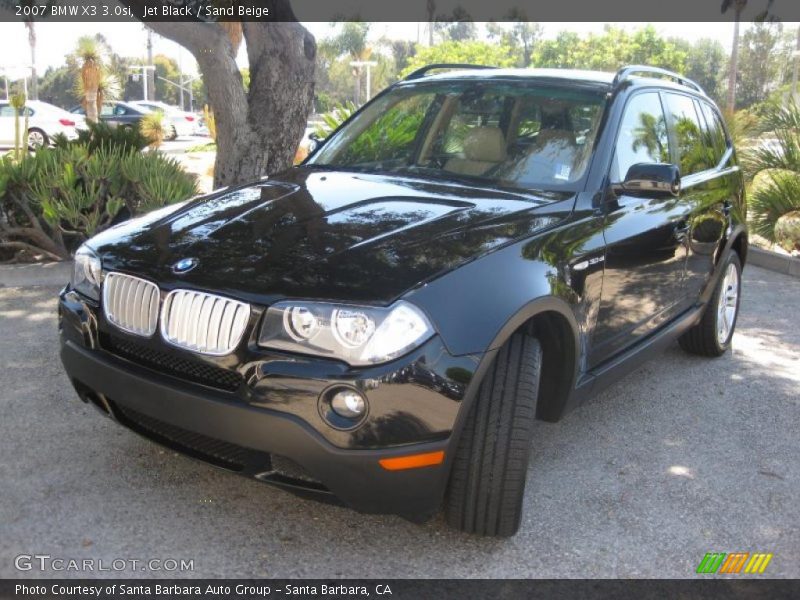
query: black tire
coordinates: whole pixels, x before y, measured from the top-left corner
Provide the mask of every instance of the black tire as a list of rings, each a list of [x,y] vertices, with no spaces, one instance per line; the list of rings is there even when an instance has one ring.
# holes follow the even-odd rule
[[[715,289],[705,309],[701,320],[679,338],[679,346],[688,353],[710,357],[718,357],[725,353],[730,346],[738,317],[741,295],[741,262],[736,252],[731,251],[721,267],[721,273]],[[730,265],[734,265],[737,275],[737,291],[735,312],[726,341],[720,341],[717,334],[719,323],[718,307],[721,295],[725,292],[725,275]]]
[[[521,332],[513,335],[501,349],[483,380],[462,432],[453,462],[446,500],[446,517],[449,525],[468,533],[491,536],[511,536],[517,532],[520,524],[542,361],[542,351],[538,339]]]

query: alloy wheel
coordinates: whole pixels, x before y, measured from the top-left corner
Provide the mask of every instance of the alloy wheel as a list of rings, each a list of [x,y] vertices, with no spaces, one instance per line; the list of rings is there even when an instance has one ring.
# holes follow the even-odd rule
[[[45,138],[43,133],[39,131],[29,131],[28,136],[28,146],[32,148],[37,149],[41,147],[45,144]]]
[[[725,273],[722,285],[722,289],[718,299],[717,316],[717,337],[718,343],[722,346],[727,343],[732,332],[735,321],[738,308],[739,284],[739,275],[735,264],[729,264]]]

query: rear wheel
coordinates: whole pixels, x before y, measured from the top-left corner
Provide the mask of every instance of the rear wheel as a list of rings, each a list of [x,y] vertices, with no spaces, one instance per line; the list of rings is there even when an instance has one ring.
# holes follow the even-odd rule
[[[716,357],[726,352],[730,345],[738,316],[741,287],[741,263],[738,256],[735,252],[731,252],[724,264],[722,274],[711,298],[705,309],[703,316],[699,323],[694,326],[679,338],[679,344],[687,352],[703,356]]]
[[[542,351],[538,340],[524,333],[515,333],[499,351],[492,366],[481,384],[478,394],[467,418],[455,455],[446,500],[446,515],[448,524],[465,532],[491,536],[510,536],[516,533],[520,525],[542,360]]]
[[[47,145],[48,143],[48,138],[44,131],[40,129],[36,128],[30,128],[28,131],[28,139],[27,137],[28,147],[33,150],[36,150]]]

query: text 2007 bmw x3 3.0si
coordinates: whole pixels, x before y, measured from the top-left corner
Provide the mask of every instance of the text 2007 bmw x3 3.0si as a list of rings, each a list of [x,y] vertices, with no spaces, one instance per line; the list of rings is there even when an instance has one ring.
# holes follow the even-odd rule
[[[224,190],[123,223],[89,240],[76,254],[74,278],[60,296],[61,359],[79,395],[134,432],[214,465],[300,493],[334,498],[359,511],[395,513],[417,521],[431,516],[444,504],[449,523],[465,531],[507,537],[519,529],[534,419],[552,421],[677,338],[685,350],[707,356],[722,355],[730,345],[739,306],[741,271],[748,250],[742,177],[720,112],[696,84],[676,74],[648,67],[627,67],[614,74],[580,71],[463,68],[432,74],[435,65],[416,72],[377,96],[315,150],[306,163],[258,182]]]

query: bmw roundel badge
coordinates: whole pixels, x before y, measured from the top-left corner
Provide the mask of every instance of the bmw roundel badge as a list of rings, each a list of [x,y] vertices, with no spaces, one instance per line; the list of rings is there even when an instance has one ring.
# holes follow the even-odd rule
[[[198,266],[199,260],[195,258],[183,258],[175,263],[172,267],[172,271],[176,274],[182,274],[187,272]]]

